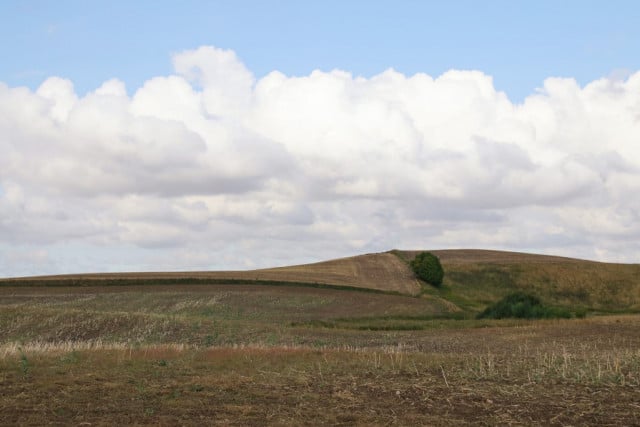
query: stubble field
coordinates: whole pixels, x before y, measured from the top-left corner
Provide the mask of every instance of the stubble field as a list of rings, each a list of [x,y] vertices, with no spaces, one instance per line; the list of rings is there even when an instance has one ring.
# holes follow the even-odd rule
[[[215,284],[168,286],[104,286],[60,287],[0,286],[0,417],[4,424],[39,424],[266,425],[634,425],[640,412],[640,315],[592,316],[585,319],[534,321],[510,320],[475,320],[452,309],[451,303],[436,295],[416,297],[344,290],[297,287]]]

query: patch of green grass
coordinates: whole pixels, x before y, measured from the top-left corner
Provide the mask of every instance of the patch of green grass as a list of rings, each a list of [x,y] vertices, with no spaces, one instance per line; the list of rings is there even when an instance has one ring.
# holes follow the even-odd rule
[[[72,350],[66,354],[61,357],[60,360],[63,364],[77,364],[79,361],[80,357],[80,353],[76,350]]]
[[[637,279],[638,275],[634,273],[636,266],[618,266],[594,263],[558,263],[522,264],[455,264],[445,265],[445,276],[444,285],[439,289],[426,289],[425,293],[444,298],[470,313],[478,313],[510,293],[522,291],[536,294],[551,306],[580,315],[600,311],[605,312],[632,313],[640,311],[640,283]]]
[[[384,316],[372,317],[344,318],[329,320],[315,320],[303,322],[292,322],[291,326],[300,327],[352,330],[361,331],[415,331],[448,328],[456,329],[463,328],[478,328],[499,325],[495,322],[489,321],[477,320],[468,313],[461,312],[438,315],[404,316]],[[503,322],[500,326],[509,326],[521,323]]]
[[[29,361],[25,353],[21,347],[18,348],[19,352],[19,358],[20,370],[23,378],[27,378],[29,375],[30,366]]]
[[[543,305],[540,299],[532,295],[521,292],[515,292],[504,297],[504,298],[488,307],[482,312],[478,314],[478,319],[488,318],[492,319],[513,318],[536,319],[561,318],[570,318],[571,314],[568,310],[556,307],[551,307]]]

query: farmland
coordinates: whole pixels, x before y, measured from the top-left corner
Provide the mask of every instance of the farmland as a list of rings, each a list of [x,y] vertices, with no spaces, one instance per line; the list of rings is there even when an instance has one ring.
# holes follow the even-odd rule
[[[246,272],[160,273],[66,276],[0,281],[0,418],[8,424],[79,423],[264,425],[328,424],[333,425],[462,425],[466,424],[575,425],[629,425],[635,423],[640,406],[640,333],[638,266],[605,264],[562,258],[484,251],[436,251],[447,272],[442,289],[430,288],[417,282],[404,262],[414,253],[397,251],[302,266]],[[513,289],[529,289],[549,303],[587,314],[583,319],[543,320],[475,320],[475,313]]]

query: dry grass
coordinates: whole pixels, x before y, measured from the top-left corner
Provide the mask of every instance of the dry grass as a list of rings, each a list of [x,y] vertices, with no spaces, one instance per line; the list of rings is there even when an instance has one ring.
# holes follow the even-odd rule
[[[564,257],[505,251],[470,249],[454,249],[452,250],[436,250],[432,252],[439,257],[442,262],[449,264],[470,264],[482,263],[505,264],[536,264],[559,263],[582,263],[586,261],[577,259]],[[401,251],[409,255],[414,255],[419,251]]]
[[[145,344],[163,344],[178,343],[198,345],[228,345],[236,343],[254,344],[263,342],[284,345],[308,344],[323,345],[325,332],[302,326],[292,327],[294,323],[375,316],[420,316],[426,313],[447,314],[448,308],[437,299],[308,288],[291,288],[259,286],[211,285],[207,286],[53,287],[0,287],[0,342],[29,341],[63,342],[101,339],[105,342],[125,342]],[[352,339],[350,331],[336,334],[338,339],[347,345]],[[392,339],[383,337],[374,340],[381,345],[380,339]]]
[[[421,286],[407,265],[391,253],[377,253],[299,266],[280,268],[260,271],[260,277],[269,278],[279,278],[283,280],[316,281],[321,282],[343,284],[352,286],[399,292],[405,294],[414,295],[420,292]]]
[[[131,346],[64,344],[57,346],[15,346],[0,353],[0,416],[5,424],[80,423],[170,424],[265,425],[480,425],[634,425],[637,421],[640,376],[639,317],[630,316],[583,320],[531,323],[521,327],[460,330],[435,330],[418,334],[422,340],[443,345],[426,346],[421,350],[401,345],[370,348],[313,348],[306,346],[241,345],[209,348],[169,345]]]

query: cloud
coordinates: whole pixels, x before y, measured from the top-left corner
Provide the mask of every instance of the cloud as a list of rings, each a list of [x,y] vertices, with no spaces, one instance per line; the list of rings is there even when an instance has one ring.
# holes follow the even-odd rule
[[[367,79],[339,70],[294,77],[274,71],[258,80],[232,51],[205,46],[173,55],[174,75],[153,77],[130,93],[119,79],[111,79],[86,96],[79,97],[70,81],[56,76],[46,79],[36,91],[0,84],[0,244],[23,247],[23,253],[48,253],[47,263],[33,263],[36,258],[13,256],[2,264],[1,276],[32,269],[33,274],[69,265],[74,256],[85,258],[77,264],[97,271],[111,268],[90,257],[90,252],[125,246],[130,255],[117,267],[163,269],[170,257],[172,268],[195,267],[237,268],[299,262],[395,247],[486,247],[525,250],[621,261],[637,261],[640,256],[640,201],[640,72],[596,80],[581,88],[573,79],[551,77],[519,105],[495,89],[491,77],[479,71],[451,70],[437,77],[421,74],[407,76],[391,69]],[[84,254],[50,249],[64,244],[82,246]]]
[[[207,114],[213,116],[236,117],[243,114],[250,105],[254,80],[253,76],[238,59],[233,51],[220,49],[208,46],[204,46],[195,50],[187,51],[174,55],[173,63],[176,73],[201,89],[201,102]]]

